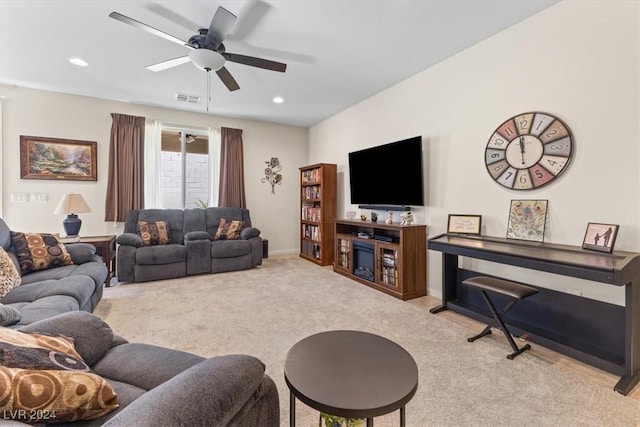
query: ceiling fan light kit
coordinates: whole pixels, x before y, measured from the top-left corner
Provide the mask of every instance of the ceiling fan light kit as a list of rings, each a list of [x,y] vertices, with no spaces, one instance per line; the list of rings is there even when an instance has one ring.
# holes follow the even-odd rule
[[[223,67],[226,61],[224,57],[220,54],[218,52],[206,49],[197,49],[190,52],[188,56],[192,63],[197,67],[203,70],[208,71],[217,71]]]

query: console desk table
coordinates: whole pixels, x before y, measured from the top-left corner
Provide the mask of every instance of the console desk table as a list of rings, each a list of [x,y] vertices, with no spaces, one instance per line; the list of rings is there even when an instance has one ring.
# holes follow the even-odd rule
[[[448,309],[487,323],[492,318],[478,292],[460,285],[462,281],[481,273],[459,268],[459,256],[483,260],[588,280],[614,286],[625,287],[625,306],[620,306],[542,287],[527,283],[540,291],[535,296],[519,302],[518,309],[505,315],[506,324],[516,333],[544,346],[600,368],[621,376],[614,389],[625,396],[640,380],[640,253],[616,251],[610,254],[590,251],[577,246],[519,241],[497,237],[442,234],[428,240],[428,249],[442,252],[442,304],[430,310],[433,314]],[[499,305],[503,303],[498,294],[495,298]]]

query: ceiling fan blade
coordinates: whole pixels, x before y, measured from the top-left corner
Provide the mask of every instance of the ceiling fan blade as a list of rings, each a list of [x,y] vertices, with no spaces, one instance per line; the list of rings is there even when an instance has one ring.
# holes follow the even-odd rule
[[[224,52],[222,55],[229,61],[251,66],[264,69],[281,72],[285,72],[287,65],[279,62],[243,55]]]
[[[154,64],[150,65],[145,68],[151,71],[157,72],[165,70],[174,67],[178,66],[191,61],[188,55],[164,61]]]
[[[115,19],[138,28],[165,39],[192,49],[195,49],[186,42],[180,39],[155,28],[134,19],[126,16],[114,11],[109,14],[111,18]]]
[[[217,50],[220,45],[233,26],[236,20],[236,16],[223,7],[219,6],[212,20],[206,37],[205,46],[212,49]]]
[[[216,73],[229,90],[230,91],[234,91],[240,89],[239,85],[227,69],[223,65],[223,67],[216,71]]]

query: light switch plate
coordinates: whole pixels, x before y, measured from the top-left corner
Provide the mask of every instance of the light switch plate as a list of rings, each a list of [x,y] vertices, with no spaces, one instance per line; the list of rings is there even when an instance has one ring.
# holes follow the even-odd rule
[[[11,199],[10,197],[11,202],[20,202],[20,203],[29,201],[29,193],[11,193]]]
[[[47,202],[48,200],[48,194],[46,193],[31,193],[30,196],[30,201],[33,202]]]

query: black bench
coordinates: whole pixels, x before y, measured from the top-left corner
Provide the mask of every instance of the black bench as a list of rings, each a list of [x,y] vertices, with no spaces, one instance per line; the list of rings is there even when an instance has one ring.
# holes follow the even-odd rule
[[[502,279],[484,276],[476,276],[465,280],[461,282],[465,285],[479,289],[488,305],[497,324],[490,324],[480,333],[472,337],[468,338],[468,342],[472,342],[486,335],[491,334],[492,325],[498,327],[502,330],[514,352],[506,357],[511,360],[523,352],[531,348],[529,344],[524,345],[522,348],[518,348],[511,335],[504,321],[502,316],[519,301],[529,297],[537,293],[537,289],[525,285]],[[501,312],[496,309],[487,292],[492,292],[504,295],[512,298]]]

